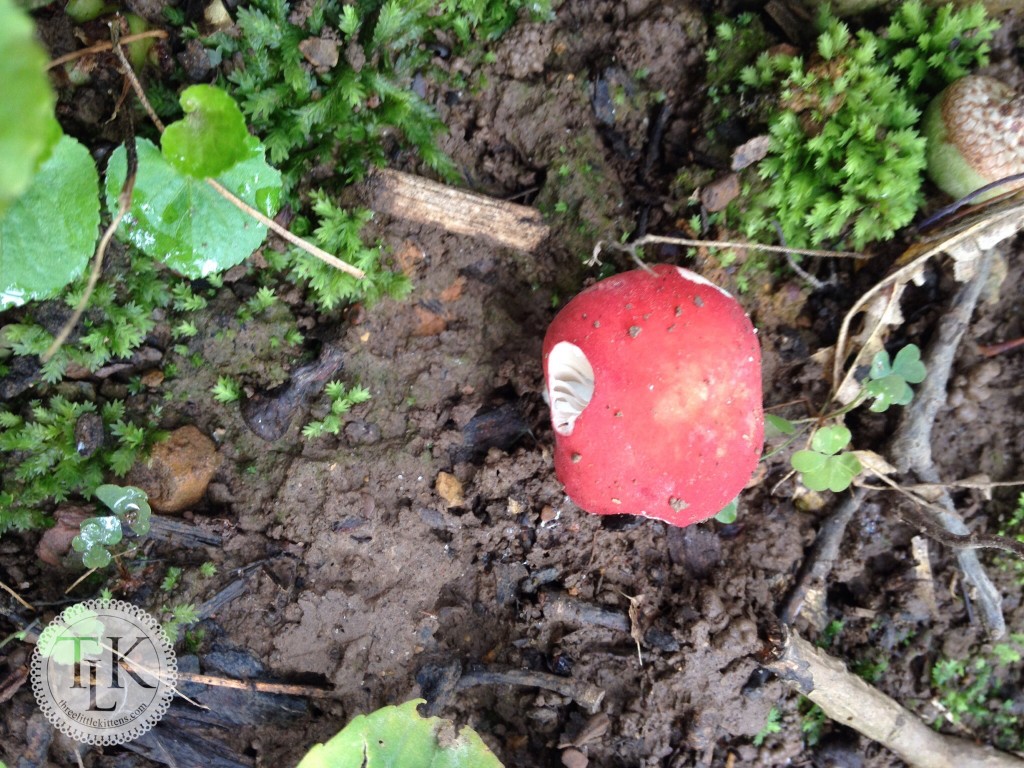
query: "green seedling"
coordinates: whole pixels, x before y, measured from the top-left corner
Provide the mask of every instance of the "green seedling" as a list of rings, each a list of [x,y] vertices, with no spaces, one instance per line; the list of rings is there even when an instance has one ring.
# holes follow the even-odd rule
[[[468,727],[462,727],[456,734],[454,724],[436,717],[423,718],[416,709],[425,700],[416,699],[397,706],[388,706],[367,715],[358,716],[328,742],[314,746],[300,762],[298,768],[440,768],[501,768],[501,763],[486,746],[478,734]]]
[[[849,487],[853,480],[862,470],[862,465],[854,454],[840,451],[850,443],[852,436],[849,430],[841,425],[829,425],[818,430],[812,437],[810,449],[801,450],[794,453],[791,460],[792,467],[801,474],[801,481],[810,490],[840,492]]]
[[[239,383],[230,377],[226,376],[220,376],[217,382],[211,390],[212,395],[217,402],[224,404],[228,404],[236,402],[241,399],[241,387]]]
[[[1007,641],[993,645],[987,652],[965,660],[943,658],[936,661],[931,670],[932,686],[940,706],[940,714],[933,724],[938,729],[945,721],[991,740],[998,748],[1014,751],[1024,748],[1024,736],[1020,728],[1019,715],[1015,713],[1013,699],[1006,695],[1007,686],[1019,679],[1024,645],[1024,634],[1014,632]]]
[[[764,727],[753,737],[753,744],[760,747],[765,741],[769,735],[781,732],[782,728],[781,722],[782,714],[778,708],[773,706],[769,711]]]
[[[840,423],[832,423],[822,427],[813,433],[809,449],[796,451],[791,458],[791,466],[801,475],[801,480],[809,490],[840,492],[847,489],[864,468],[855,453],[842,450],[848,446],[852,438],[850,431]],[[859,393],[850,404],[836,412],[824,417],[824,421],[835,420],[869,400],[873,400],[868,409],[874,412],[884,412],[892,405],[908,405],[912,400],[914,392],[909,385],[924,381],[927,371],[916,345],[910,344],[900,349],[893,360],[883,348],[874,356],[866,380]],[[767,437],[788,437],[783,448],[795,439],[796,425],[777,416],[765,415]]]
[[[99,408],[89,402],[75,403],[57,395],[46,402],[34,401],[26,414],[0,411],[0,453],[5,460],[4,488],[0,493],[0,535],[11,529],[26,530],[40,527],[44,520],[42,509],[52,501],[62,502],[75,492],[90,497],[103,482],[104,474],[110,471],[121,477],[164,434],[150,427],[141,427],[126,420],[124,403],[112,400]],[[91,422],[100,430],[116,438],[97,445],[88,444],[79,433],[82,425]]]
[[[81,533],[72,540],[72,548],[83,555],[83,563],[87,568],[94,569],[106,567],[112,560],[111,549],[121,542],[123,535],[123,526],[127,525],[136,535],[145,535],[149,532],[151,511],[146,493],[141,489],[131,486],[103,485],[96,489],[95,496],[114,514],[89,518],[81,522]]]
[[[728,504],[713,517],[718,522],[727,525],[735,523],[738,517],[739,497]]]
[[[215,174],[217,182],[267,218],[276,214],[281,190],[281,174],[266,163],[262,145],[247,132],[241,112],[230,96],[215,87],[202,85],[189,87],[180,98],[186,117],[166,129],[159,149],[147,140],[137,139],[138,166],[131,208],[122,223],[118,234],[142,251],[187,277],[198,278],[226,270],[247,258],[265,240],[267,227],[228,201],[206,181]],[[127,173],[127,150],[120,146],[110,158],[106,180],[107,203],[113,214]]]
[[[890,405],[907,405],[912,401],[913,391],[909,385],[923,382],[928,371],[921,361],[920,350],[916,345],[911,344],[901,349],[891,363],[889,355],[883,348],[875,356],[870,367],[869,379],[864,388],[865,395],[875,399],[869,408],[872,412],[885,412]]]
[[[326,433],[337,435],[340,431],[342,425],[341,416],[346,413],[354,406],[369,400],[371,396],[369,390],[357,385],[348,390],[342,382],[332,381],[325,386],[325,391],[331,402],[330,413],[322,419],[309,422],[302,430],[302,435],[308,439],[313,439]]]

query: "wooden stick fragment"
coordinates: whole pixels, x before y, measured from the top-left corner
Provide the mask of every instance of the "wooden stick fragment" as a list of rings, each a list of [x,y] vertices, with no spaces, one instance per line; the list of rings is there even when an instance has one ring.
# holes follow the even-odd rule
[[[817,704],[829,718],[852,728],[889,749],[910,765],[919,768],[1024,768],[1024,760],[983,745],[933,731],[916,715],[848,670],[843,662],[825,653],[784,625],[780,625],[782,631],[761,651],[759,659],[763,667],[775,674],[785,683]]]
[[[389,169],[376,169],[362,187],[367,197],[366,205],[375,211],[406,220],[437,226],[455,233],[485,238],[499,245],[532,252],[548,237],[549,229],[536,209],[457,189],[420,177]]]

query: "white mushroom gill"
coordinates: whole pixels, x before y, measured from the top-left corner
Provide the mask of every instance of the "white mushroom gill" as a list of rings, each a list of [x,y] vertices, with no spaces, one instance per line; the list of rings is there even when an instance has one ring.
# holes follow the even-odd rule
[[[571,434],[576,420],[590,402],[594,391],[594,371],[589,361],[581,349],[572,343],[563,341],[554,345],[549,354],[547,380],[548,397],[552,413],[552,420],[555,431],[560,435],[567,436]]]

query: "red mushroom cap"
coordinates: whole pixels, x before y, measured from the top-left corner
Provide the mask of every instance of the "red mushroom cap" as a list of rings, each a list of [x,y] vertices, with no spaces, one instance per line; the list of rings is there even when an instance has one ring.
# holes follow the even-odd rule
[[[612,276],[581,292],[562,309],[548,329],[543,346],[543,367],[556,438],[555,469],[570,498],[583,509],[594,514],[634,514],[660,519],[680,527],[712,517],[736,497],[749,480],[761,455],[764,431],[759,344],[753,327],[740,304],[728,293],[697,274],[671,265],[657,265]]]

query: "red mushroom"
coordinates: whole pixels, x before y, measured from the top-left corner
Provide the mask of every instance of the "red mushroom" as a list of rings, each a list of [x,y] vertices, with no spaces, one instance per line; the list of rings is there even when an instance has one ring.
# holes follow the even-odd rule
[[[562,309],[547,331],[543,347],[543,365],[556,440],[555,471],[573,502],[591,514],[639,514],[682,527],[711,517],[733,500],[751,477],[762,450],[764,429],[759,345],[754,328],[738,302],[731,295],[695,273],[670,265],[659,265],[612,276],[581,292]]]

